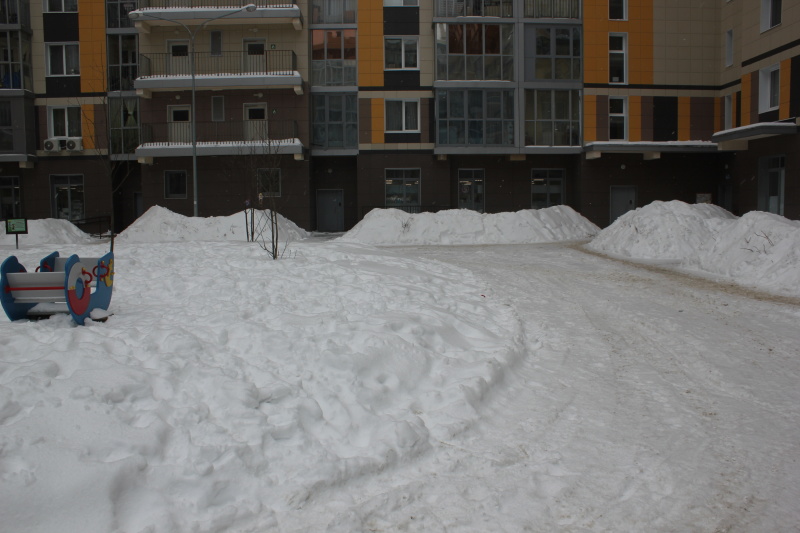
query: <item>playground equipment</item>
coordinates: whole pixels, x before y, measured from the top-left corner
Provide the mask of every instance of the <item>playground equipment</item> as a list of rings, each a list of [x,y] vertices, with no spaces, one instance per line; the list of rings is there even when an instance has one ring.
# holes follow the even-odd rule
[[[29,272],[20,264],[15,256],[8,257],[0,266],[0,302],[10,320],[39,317],[68,312],[77,324],[83,325],[86,318],[104,319],[108,316],[105,312],[109,308],[113,287],[114,268],[113,252],[109,252],[100,258],[80,258],[75,253],[67,258],[60,257],[58,252],[54,252],[41,260],[34,272]]]

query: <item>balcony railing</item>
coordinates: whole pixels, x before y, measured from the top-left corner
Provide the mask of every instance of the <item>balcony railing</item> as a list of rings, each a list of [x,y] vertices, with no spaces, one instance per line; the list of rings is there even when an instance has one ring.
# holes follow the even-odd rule
[[[21,0],[3,0],[0,4],[0,24],[18,24],[30,27],[30,9],[29,2]]]
[[[138,9],[186,9],[202,7],[203,8],[229,8],[233,9],[245,6],[249,4],[254,4],[258,8],[292,8],[296,4],[295,0],[189,0],[138,0]]]
[[[240,120],[238,121],[198,122],[196,132],[198,144],[229,144],[233,145],[249,143],[267,143],[298,139],[298,129],[296,121],[280,120]],[[168,122],[141,124],[140,137],[142,145],[184,145],[191,144],[191,122]]]
[[[263,54],[251,55],[246,52],[230,52],[213,55],[209,52],[195,52],[195,76],[216,76],[223,77],[241,75],[265,75],[282,76],[293,75],[297,68],[296,54],[290,50],[267,50]],[[179,76],[188,76],[192,75],[189,55],[177,56],[168,53],[140,54],[139,69],[139,78]]]
[[[581,17],[580,10],[580,0],[525,0],[524,9],[524,16],[534,18],[565,18],[578,19]]]

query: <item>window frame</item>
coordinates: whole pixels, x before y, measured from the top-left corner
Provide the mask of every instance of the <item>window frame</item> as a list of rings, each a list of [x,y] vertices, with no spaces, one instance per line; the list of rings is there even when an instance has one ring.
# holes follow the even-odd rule
[[[515,89],[478,88],[472,89],[449,89],[439,89],[436,94],[436,144],[442,146],[495,147],[502,146],[515,146],[515,131]],[[480,127],[482,140],[475,143],[476,127]],[[479,110],[475,99],[479,93],[481,97]],[[499,143],[489,142],[494,136],[499,136]]]
[[[43,0],[43,13],[74,13],[78,12],[78,0]],[[52,4],[60,3],[60,8],[51,9]],[[70,8],[74,7],[74,9]]]
[[[385,207],[401,209],[408,208],[417,208],[421,207],[421,168],[384,168],[384,181],[385,185],[384,196]],[[393,181],[402,181],[402,190],[402,201],[390,203],[388,194],[389,188]],[[409,183],[416,186],[416,201],[409,201],[406,188]]]
[[[69,207],[70,215],[66,219],[71,221],[84,219],[86,211],[86,194],[84,174],[50,174],[49,178],[51,194],[51,211],[54,219],[65,219],[59,216],[58,207],[58,196],[55,192],[59,186],[66,186],[70,192],[69,197]],[[80,205],[79,216],[72,216],[74,212],[72,193],[73,188],[80,188]]]
[[[583,38],[581,26],[572,25],[530,25],[526,28],[525,41],[526,57],[525,81],[555,80],[560,81],[580,81],[583,76],[583,56],[582,45]],[[559,31],[567,31],[569,35],[569,54],[558,54]],[[569,77],[559,77],[559,61],[569,60]],[[546,54],[541,49],[542,41],[540,41],[545,31],[547,32],[547,41],[548,49]],[[549,73],[549,77],[539,77],[539,65],[546,65]]]
[[[80,77],[80,42],[48,42],[46,45],[46,77]],[[53,73],[53,54],[52,50],[57,47],[62,47],[60,67],[65,71],[62,73]],[[68,48],[75,48],[76,52],[75,56],[77,59],[77,71],[69,73],[67,51]]]
[[[384,100],[384,131],[387,133],[420,133],[420,99],[406,99],[388,98]],[[395,104],[399,103],[401,105],[400,112],[400,117],[401,129],[390,129],[389,125],[390,117],[389,103]],[[415,106],[413,113],[415,117],[415,127],[411,127],[407,124],[408,110],[407,106],[411,104]]]
[[[761,0],[761,12],[760,29],[762,33],[780,25],[782,21],[782,0]]]
[[[82,137],[82,109],[80,105],[65,105],[61,106],[47,106],[47,124],[48,138],[66,139],[69,138]],[[65,134],[60,134],[56,133],[55,128],[57,121],[56,112],[63,112],[64,126]],[[73,114],[72,118],[69,114]]]
[[[402,35],[400,36],[384,36],[384,70],[389,71],[416,71],[420,70],[419,61],[419,35]],[[400,49],[401,67],[388,66],[389,55],[387,52],[387,46],[390,41],[397,41],[399,40],[401,44]],[[407,43],[413,43],[414,47],[414,66],[409,66],[406,64],[407,54]]]
[[[731,29],[726,30],[725,39],[725,60],[724,67],[730,67],[733,65],[734,37],[734,31],[731,27]]]
[[[265,198],[278,198],[282,196],[282,173],[280,168],[256,168],[256,191],[260,203]],[[277,192],[272,185],[277,185]]]
[[[524,120],[524,140],[525,146],[582,146],[582,106],[581,91],[577,89],[526,89],[524,96],[525,101]],[[558,115],[559,105],[557,93],[567,93],[567,118]],[[568,124],[566,133],[568,140],[568,144],[556,143],[559,123],[563,128],[564,123]],[[549,95],[549,116],[542,116],[539,95]],[[540,133],[545,136],[549,132],[551,143],[539,142],[539,124],[546,124],[550,126]]]
[[[766,67],[759,70],[758,107],[759,114],[777,110],[780,106],[780,62]],[[777,79],[774,78],[777,74]]]
[[[356,93],[314,93],[311,100],[312,147],[326,149],[358,149],[358,99]],[[334,127],[341,132],[341,141],[332,143],[330,133]]]
[[[311,63],[311,84],[315,86],[358,86],[358,37],[357,30],[353,28],[314,28],[310,30],[312,40]],[[337,47],[331,45],[336,39],[330,37],[337,32],[341,34],[338,38],[341,44]],[[331,74],[338,69],[342,72],[338,77]],[[314,39],[318,36],[322,36],[321,41],[317,45]],[[353,46],[348,48],[348,43],[352,41]],[[320,53],[322,57],[317,57]]]
[[[616,0],[619,5],[612,6],[612,3],[614,3],[614,0],[609,0],[609,9],[608,16],[609,20],[619,20],[624,21],[628,20],[628,4],[627,0]],[[616,17],[612,16],[612,9],[615,10],[621,8],[622,13],[620,17]]]
[[[609,141],[627,141],[629,132],[628,117],[629,119],[628,106],[628,99],[624,96],[608,96],[608,126],[609,124],[608,137]],[[622,125],[624,132],[623,137],[612,137],[612,119],[616,117],[622,117]],[[622,102],[623,108],[622,112],[612,112],[611,104],[612,100]]]
[[[188,172],[185,170],[164,170],[164,200],[180,200],[188,198]],[[178,189],[182,189],[182,192],[170,192],[170,185],[175,185],[173,179],[182,179],[182,187],[179,186]],[[179,182],[177,185],[181,185]]]
[[[628,82],[628,33],[611,32],[609,35],[609,84],[618,85],[626,85]],[[618,81],[612,81],[612,55],[622,55],[622,80]],[[611,39],[614,37],[618,37],[622,38],[622,50],[611,49]]]
[[[0,220],[4,220],[8,218],[14,218],[21,217],[22,213],[21,197],[20,176],[0,176],[0,198],[6,196],[10,199],[9,203],[4,204],[0,200]]]
[[[107,34],[107,47],[108,63],[107,67],[109,72],[108,86],[108,91],[134,90],[134,81],[138,75],[138,35],[125,33]],[[126,42],[134,44],[133,50],[129,50],[124,44]],[[112,51],[115,47],[117,52],[116,57],[112,58]],[[131,52],[127,63],[125,60],[125,56],[127,52]],[[116,43],[112,48],[112,42]]]
[[[566,169],[562,168],[531,168],[530,209],[543,209],[557,205],[565,205]],[[534,206],[534,187],[542,185],[536,181],[542,181],[545,188],[544,192],[537,191],[536,194],[545,194],[545,205],[541,207]],[[551,195],[556,194],[549,191],[551,183],[558,182],[560,190],[557,192],[560,196],[560,203],[552,203],[550,199]]]
[[[419,7],[419,0],[383,0],[384,7]]]
[[[478,79],[485,81],[515,81],[515,28],[514,24],[488,22],[486,23],[437,23],[435,29],[436,79],[444,81],[462,81]],[[496,35],[498,52],[487,52],[487,42],[492,42],[492,32]],[[479,43],[476,38],[468,43],[468,37],[474,32],[479,28]],[[480,54],[469,48],[470,44],[474,46],[477,42],[481,48]],[[499,75],[493,77],[490,71],[499,71]],[[480,66],[480,74],[476,75],[475,70]],[[475,62],[476,58],[480,58],[480,65]],[[455,51],[455,45],[459,45],[460,49]]]
[[[134,96],[127,97],[108,97],[110,147],[111,153],[120,154],[133,153],[139,142],[140,110],[139,104],[140,104],[139,98]],[[129,125],[125,118],[129,116],[128,109],[133,109],[134,125]]]

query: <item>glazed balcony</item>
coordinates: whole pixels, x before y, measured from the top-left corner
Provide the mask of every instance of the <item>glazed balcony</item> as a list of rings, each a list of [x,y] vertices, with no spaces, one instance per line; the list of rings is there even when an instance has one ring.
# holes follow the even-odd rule
[[[292,88],[298,96],[303,93],[303,78],[297,70],[297,56],[292,50],[265,50],[259,53],[239,52],[224,52],[217,54],[206,52],[195,52],[194,79],[196,89],[226,89],[249,88],[269,89]],[[178,51],[140,55],[138,76],[134,83],[135,89],[143,96],[148,97],[150,92],[183,89],[190,89],[192,85],[192,72],[188,48]]]
[[[255,0],[251,1],[241,0],[139,0],[137,9],[131,12],[137,28],[147,33],[150,26],[174,24],[180,22],[189,25],[197,25],[219,18],[218,24],[227,24],[246,21],[249,25],[255,22],[267,24],[291,24],[297,30],[302,29],[302,13],[294,0]],[[254,4],[255,8],[252,12],[243,10],[225,16],[224,13],[241,9],[249,4]]]
[[[30,19],[30,7],[29,2],[21,0],[4,0],[0,2],[0,26],[10,29],[23,28],[30,28],[31,24]]]
[[[196,132],[197,156],[252,155],[289,154],[302,158],[304,147],[298,135],[298,126],[296,121],[264,120],[242,120],[238,121],[198,122]],[[191,121],[182,122],[150,123],[141,125],[140,134],[141,143],[135,152],[140,161],[147,163],[154,157],[188,157],[192,156]]]

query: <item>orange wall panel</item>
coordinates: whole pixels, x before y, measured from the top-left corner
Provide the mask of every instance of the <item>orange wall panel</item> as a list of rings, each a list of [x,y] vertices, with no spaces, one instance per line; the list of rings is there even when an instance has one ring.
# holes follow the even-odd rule
[[[686,141],[691,139],[691,97],[678,97],[678,141]]]
[[[107,88],[106,75],[106,39],[105,16],[105,2],[101,0],[82,0],[79,12],[80,52],[81,80],[81,92],[88,93],[106,92]]]

